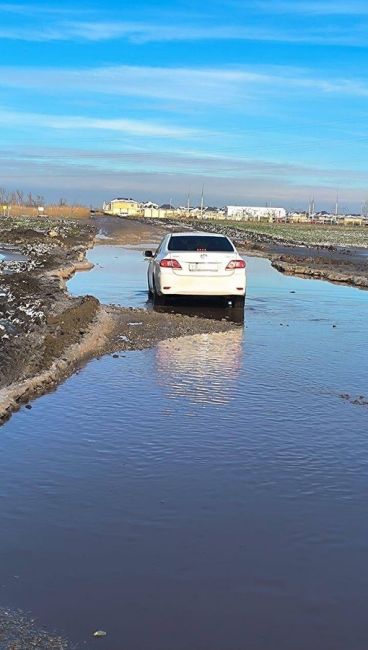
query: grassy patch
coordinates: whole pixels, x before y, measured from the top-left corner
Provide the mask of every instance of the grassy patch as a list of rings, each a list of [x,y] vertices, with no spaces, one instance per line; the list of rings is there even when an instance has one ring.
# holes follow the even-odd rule
[[[368,227],[361,227],[357,226],[353,227],[306,224],[285,224],[231,221],[229,220],[215,221],[212,223],[217,224],[223,227],[230,227],[235,228],[245,233],[265,235],[276,241],[278,240],[298,244],[321,245],[328,245],[350,247],[368,247]]]

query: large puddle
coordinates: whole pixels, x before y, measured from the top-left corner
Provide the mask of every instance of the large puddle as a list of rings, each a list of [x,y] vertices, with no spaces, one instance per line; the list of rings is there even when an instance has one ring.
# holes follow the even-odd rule
[[[1,503],[0,604],[29,610],[51,629],[57,629],[88,650],[98,644],[107,650],[269,650],[363,650],[367,640],[366,618],[368,531],[367,517],[368,407],[353,404],[339,395],[368,396],[366,331],[368,294],[357,289],[279,275],[265,259],[248,259],[248,291],[245,326],[230,332],[162,342],[157,348],[94,361],[51,394],[34,401],[32,410],[21,410],[0,431],[0,497]],[[103,301],[142,306],[145,302],[145,264],[140,252],[102,245],[89,253],[96,269],[76,276],[69,285],[74,293],[93,293]],[[94,640],[91,633],[100,628],[108,633],[105,638]]]

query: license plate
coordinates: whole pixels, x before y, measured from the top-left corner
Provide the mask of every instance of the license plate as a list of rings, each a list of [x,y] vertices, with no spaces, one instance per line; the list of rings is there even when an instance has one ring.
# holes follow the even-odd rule
[[[217,271],[217,266],[216,264],[204,263],[193,263],[189,264],[189,270],[192,271]]]

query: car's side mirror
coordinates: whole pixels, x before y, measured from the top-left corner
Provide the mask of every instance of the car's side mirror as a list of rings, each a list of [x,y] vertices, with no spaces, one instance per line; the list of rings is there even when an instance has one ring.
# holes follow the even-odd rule
[[[150,250],[146,250],[144,253],[145,258],[152,258],[153,256],[153,252]]]

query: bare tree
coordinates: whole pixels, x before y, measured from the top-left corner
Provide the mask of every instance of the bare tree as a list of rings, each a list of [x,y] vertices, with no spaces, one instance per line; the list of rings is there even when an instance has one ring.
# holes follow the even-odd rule
[[[18,189],[16,191],[15,189],[16,201],[17,205],[21,206],[24,205],[24,192]]]
[[[5,188],[1,187],[0,188],[0,200],[1,204],[8,204],[9,198],[9,194],[7,190]]]
[[[34,199],[32,194],[30,191],[27,196],[26,205],[28,207],[34,207],[35,205]]]

